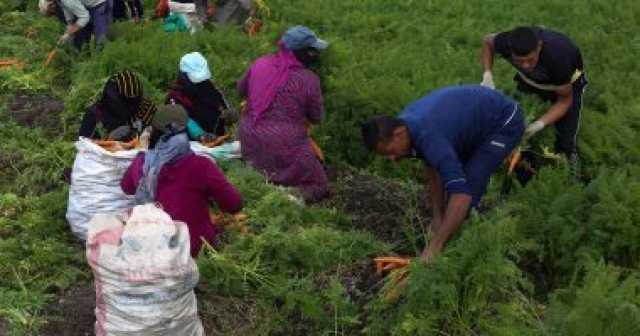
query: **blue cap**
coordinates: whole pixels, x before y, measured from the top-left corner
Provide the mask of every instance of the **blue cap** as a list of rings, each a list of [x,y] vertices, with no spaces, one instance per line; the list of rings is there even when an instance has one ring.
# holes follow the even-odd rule
[[[198,52],[194,52],[184,55],[181,59],[179,65],[180,71],[186,74],[189,79],[193,84],[202,82],[211,78],[211,73],[208,66],[207,60]]]
[[[315,33],[305,26],[296,26],[289,28],[283,36],[282,40],[284,43],[285,47],[291,50],[297,50],[309,47],[322,50],[327,48],[329,44],[327,41],[318,38]]]

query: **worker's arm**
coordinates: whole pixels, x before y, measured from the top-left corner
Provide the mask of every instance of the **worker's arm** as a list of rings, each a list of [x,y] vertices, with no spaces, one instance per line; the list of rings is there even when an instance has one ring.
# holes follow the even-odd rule
[[[194,120],[190,118],[189,118],[186,125],[188,134],[191,139],[198,140],[206,133],[198,123]]]
[[[492,70],[494,58],[494,41],[496,34],[492,33],[486,35],[483,39],[481,51],[481,60],[483,67],[484,72],[491,72]]]
[[[199,164],[197,171],[201,173],[200,176],[194,176],[198,183],[203,186],[207,195],[211,200],[215,201],[222,212],[229,213],[238,213],[243,207],[243,200],[241,195],[237,189],[228,181],[221,170],[212,162],[208,159],[203,157],[199,157],[198,166]]]
[[[432,231],[432,238],[428,245],[423,251],[421,257],[425,262],[429,262],[434,257],[440,253],[449,239],[459,228],[462,222],[466,217],[469,210],[472,199],[471,195],[464,193],[453,193],[449,199],[443,221],[439,228],[436,231]]]
[[[125,194],[129,195],[133,195],[136,193],[139,182],[142,176],[142,170],[144,162],[144,155],[145,154],[141,153],[134,159],[127,169],[120,183],[121,188]]]
[[[96,114],[97,112],[95,106],[91,106],[93,107],[88,108],[84,115],[82,119],[81,124],[79,131],[79,137],[95,138],[99,138],[100,135],[96,136],[96,130],[98,122],[98,118]]]
[[[563,86],[554,92],[559,96],[556,101],[543,116],[538,119],[542,121],[547,125],[553,124],[563,117],[573,103],[573,88],[571,83],[570,83]]]
[[[438,229],[441,225],[443,220],[444,208],[443,209],[444,201],[444,193],[441,180],[439,175],[436,169],[427,169],[428,175],[430,175],[429,182],[430,180],[430,194],[431,198],[432,218],[431,230],[434,231]]]
[[[315,75],[309,77],[309,79],[304,82],[306,93],[306,97],[305,112],[307,121],[313,124],[318,124],[322,121],[324,114],[324,105],[322,92],[319,78]]]
[[[422,258],[428,262],[436,254],[440,252],[446,243],[457,229],[462,221],[466,216],[471,203],[471,192],[463,166],[452,144],[446,139],[439,136],[428,137],[424,136],[418,142],[422,149],[422,154],[436,172],[437,179],[432,179],[432,186],[436,189],[432,190],[434,208],[440,208],[440,214],[434,209],[434,220],[437,216],[441,216],[441,222],[431,226],[432,239],[422,253]],[[449,195],[448,200],[444,201],[445,192]]]
[[[61,3],[67,24],[67,33],[72,34],[76,32],[80,29],[87,25],[90,20],[90,16],[89,12],[83,4],[78,0],[62,0]]]
[[[528,126],[525,132],[525,137],[530,137],[541,130],[548,125],[553,124],[563,117],[573,103],[573,88],[571,83],[564,85],[554,92],[557,94],[557,100],[549,109],[548,111],[537,120]]]

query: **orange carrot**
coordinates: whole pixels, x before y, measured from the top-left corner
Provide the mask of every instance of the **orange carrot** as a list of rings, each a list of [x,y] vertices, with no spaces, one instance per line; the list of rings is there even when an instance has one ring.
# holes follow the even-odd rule
[[[57,53],[57,48],[56,48],[52,50],[48,53],[48,54],[44,63],[44,67],[48,67],[53,60]]]
[[[513,172],[515,168],[520,161],[521,160],[522,152],[518,149],[516,149],[512,154],[509,164],[508,171],[508,175],[511,175]]]

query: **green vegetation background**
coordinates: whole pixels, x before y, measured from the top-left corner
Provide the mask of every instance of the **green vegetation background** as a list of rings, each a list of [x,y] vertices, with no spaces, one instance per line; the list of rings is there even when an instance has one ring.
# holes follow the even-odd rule
[[[164,33],[158,22],[117,24],[112,31],[112,41],[102,53],[77,54],[62,48],[50,68],[41,65],[63,28],[57,21],[39,16],[31,2],[27,13],[12,11],[17,0],[0,3],[0,58],[16,57],[27,62],[24,70],[0,69],[0,318],[7,322],[11,335],[36,334],[48,320],[44,310],[59,291],[91,278],[81,247],[73,241],[64,218],[67,188],[60,177],[64,168],[73,164],[73,143],[81,115],[111,73],[128,67],[144,77],[146,94],[161,103],[167,85],[175,76],[180,55],[196,50],[208,57],[215,79],[237,104],[234,85],[255,57],[272,51],[279,34],[292,24],[306,24],[333,44],[317,70],[321,76],[327,110],[326,121],[314,134],[332,164],[354,166],[370,173],[404,182],[407,192],[416,193],[420,166],[411,162],[393,166],[364,152],[359,140],[359,123],[368,116],[381,113],[396,114],[406,104],[443,85],[480,82],[479,47],[484,34],[531,23],[566,32],[581,47],[590,83],[584,103],[580,144],[588,185],[571,183],[562,162],[542,171],[526,188],[517,188],[506,198],[501,197],[497,180],[486,198],[498,206],[486,213],[473,216],[433,266],[413,265],[409,286],[400,302],[388,304],[372,297],[365,303],[353,301],[341,279],[354,263],[395,249],[351,224],[349,217],[333,208],[301,208],[288,201],[281,190],[265,184],[261,177],[239,164],[224,165],[228,175],[246,196],[254,235],[234,236],[222,251],[210,251],[199,259],[202,278],[216,293],[240,301],[256,301],[251,334],[275,334],[352,335],[362,331],[372,335],[640,335],[640,179],[640,99],[635,92],[640,87],[638,55],[640,51],[640,4],[631,0],[611,1],[398,0],[269,1],[270,13],[260,36],[251,39],[235,28],[221,28],[193,35]],[[20,126],[10,120],[9,104],[16,92],[49,93],[64,100],[65,109],[60,118],[60,134],[53,137],[42,129]],[[546,105],[515,93],[511,70],[505,62],[496,62],[495,77],[497,88],[520,99],[530,119],[544,111]],[[538,145],[551,144],[553,128],[543,132]],[[422,240],[421,233],[407,237],[409,247]]]

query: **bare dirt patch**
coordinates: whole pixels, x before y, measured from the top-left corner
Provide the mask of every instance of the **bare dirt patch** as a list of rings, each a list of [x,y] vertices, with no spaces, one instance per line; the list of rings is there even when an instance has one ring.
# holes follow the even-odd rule
[[[94,335],[95,311],[95,288],[92,282],[67,289],[64,293],[52,302],[46,310],[48,317],[48,322],[41,332],[42,336],[83,336]]]
[[[47,94],[32,94],[18,93],[13,98],[8,105],[8,116],[21,126],[32,128],[40,128],[48,135],[55,135],[62,132],[60,114],[64,109],[64,105],[62,101]]]

